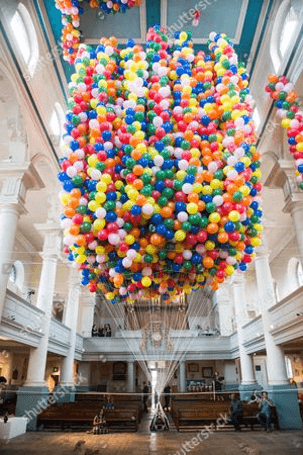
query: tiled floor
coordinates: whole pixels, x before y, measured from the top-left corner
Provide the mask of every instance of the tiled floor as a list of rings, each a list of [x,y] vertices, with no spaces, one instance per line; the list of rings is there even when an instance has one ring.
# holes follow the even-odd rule
[[[195,455],[241,455],[245,454],[252,455],[303,455],[303,431],[297,431],[265,433],[260,431],[236,433],[229,431],[214,432],[206,439],[201,438],[202,442],[195,438],[196,433],[177,433],[173,427],[170,432],[158,433],[150,433],[149,428],[150,421],[147,417],[142,421],[138,433],[131,433],[100,435],[96,435],[81,433],[62,433],[44,432],[28,433],[0,446],[0,455],[77,455],[92,454],[94,450],[99,450],[98,454],[115,455],[184,455],[188,453]],[[86,441],[80,450],[74,450],[77,442],[82,440]]]

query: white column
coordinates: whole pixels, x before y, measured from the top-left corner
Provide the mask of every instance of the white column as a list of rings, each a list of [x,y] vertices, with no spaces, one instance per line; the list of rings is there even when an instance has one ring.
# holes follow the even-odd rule
[[[299,248],[301,262],[303,266],[303,202],[296,202],[292,204],[291,205],[290,212],[293,220],[296,234],[297,241]]]
[[[12,255],[14,246],[17,227],[17,223],[20,215],[20,207],[16,204],[5,204],[0,206],[0,278],[0,322],[1,320],[4,305],[7,285],[12,263],[11,262]]]
[[[179,364],[179,381],[180,393],[184,393],[186,390],[186,365],[184,360],[181,360]]]
[[[220,330],[221,336],[230,336],[233,332],[233,300],[232,296],[230,296],[230,286],[226,284],[220,286],[218,290],[215,294],[218,307]]]
[[[232,283],[233,289],[235,310],[236,316],[240,358],[242,378],[241,385],[249,385],[256,384],[254,373],[253,361],[251,355],[247,353],[244,344],[245,339],[244,338],[245,334],[244,333],[243,326],[247,321],[245,313],[245,308],[246,304],[245,300],[244,283],[244,273],[234,274]]]
[[[254,262],[256,271],[258,292],[260,305],[259,306],[262,316],[263,326],[267,357],[267,369],[269,385],[279,385],[288,384],[289,382],[287,375],[286,367],[283,350],[280,346],[276,345],[273,337],[270,332],[270,316],[268,309],[274,305],[276,301],[273,283],[269,261],[269,255],[264,236],[263,237],[263,245],[259,248]]]
[[[12,263],[11,263],[16,234],[18,220],[20,215],[27,213],[24,205],[26,193],[28,189],[38,189],[43,187],[43,184],[35,170],[32,164],[28,163],[2,162],[0,165],[0,253],[0,321],[1,321],[4,305],[7,285]]]
[[[135,391],[135,368],[134,361],[129,361],[128,364],[128,392],[130,393],[134,393]]]
[[[92,336],[92,328],[94,320],[95,295],[91,293],[88,289],[84,288],[82,291],[80,298],[80,309],[79,313],[80,313],[78,320],[78,326],[79,332],[84,338],[88,338]]]
[[[66,357],[63,358],[61,365],[61,369],[60,380],[61,384],[67,387],[74,388],[74,361],[76,341],[77,327],[79,304],[80,290],[79,273],[77,269],[71,267],[70,271],[69,284],[69,291],[66,309],[64,316],[64,324],[70,328],[70,346]]]
[[[41,387],[45,385],[45,370],[48,348],[48,343],[53,303],[53,294],[55,285],[57,261],[60,254],[61,246],[61,230],[56,223],[48,223],[43,225],[36,225],[36,227],[44,236],[44,243],[42,256],[43,260],[41,275],[39,285],[37,300],[37,306],[44,311],[44,315],[41,320],[43,331],[43,335],[37,348],[31,348],[30,353],[27,376],[25,386],[34,386]]]

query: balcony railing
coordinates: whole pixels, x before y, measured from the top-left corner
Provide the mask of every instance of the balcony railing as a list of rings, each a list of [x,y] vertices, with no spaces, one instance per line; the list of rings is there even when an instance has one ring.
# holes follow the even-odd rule
[[[278,344],[301,337],[303,332],[303,285],[295,291],[286,297],[270,309],[269,312],[271,319],[271,332],[274,336]]]
[[[0,334],[3,336],[13,340],[18,341],[31,346],[37,346],[41,337],[43,334],[43,324],[44,312],[29,303],[24,299],[11,291],[7,289],[6,295],[0,328]]]

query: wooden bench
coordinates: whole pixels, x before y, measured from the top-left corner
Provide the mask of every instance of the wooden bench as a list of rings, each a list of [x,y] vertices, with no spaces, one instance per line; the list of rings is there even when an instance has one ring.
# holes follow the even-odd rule
[[[183,430],[194,430],[207,424],[213,423],[215,426],[218,420],[229,413],[229,402],[221,402],[211,401],[202,403],[198,402],[195,404],[182,401],[175,405],[172,413],[172,417],[178,431]],[[259,409],[257,403],[249,404],[243,401],[243,417],[242,422],[246,427],[250,426],[253,431],[255,425],[260,425],[257,416]],[[278,427],[278,420],[276,415],[275,408],[272,408],[272,415],[271,420],[277,430]],[[224,427],[230,428],[232,424],[224,424]]]
[[[101,407],[99,403],[95,403],[77,402],[72,403],[63,403],[57,404],[46,409],[38,415],[38,420],[37,425],[39,426],[43,424],[45,428],[61,428],[62,430],[69,428],[82,427],[86,429],[92,427],[93,420],[95,416],[100,414]],[[138,406],[130,406],[126,409],[121,409],[117,408],[113,409],[105,409],[104,413],[107,425],[110,429],[125,431],[126,430],[137,431],[139,420],[139,411]]]

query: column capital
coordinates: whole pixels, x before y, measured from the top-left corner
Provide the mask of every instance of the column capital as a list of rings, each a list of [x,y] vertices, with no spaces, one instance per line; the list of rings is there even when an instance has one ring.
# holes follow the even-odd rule
[[[50,222],[46,223],[40,224],[34,224],[34,226],[37,230],[44,238],[43,250],[41,256],[45,259],[52,259],[56,260],[60,258],[61,253],[62,239],[62,230],[59,224]]]
[[[21,213],[26,213],[24,206],[26,193],[28,189],[38,190],[44,187],[43,183],[33,164],[29,162],[24,163],[6,162],[2,162],[0,165],[0,204],[13,204],[20,205]]]
[[[293,214],[297,211],[303,211],[303,192],[301,193],[296,193],[291,196],[288,196],[285,200],[285,205],[283,209],[281,210],[285,213],[289,213]]]
[[[229,304],[231,303],[230,293],[231,281],[231,279],[229,282],[223,283],[221,284],[215,294],[217,303],[218,305]]]
[[[94,307],[95,305],[95,294],[91,293],[87,288],[82,288],[81,297],[80,295],[81,302],[81,306]]]
[[[235,286],[243,286],[245,282],[245,276],[243,272],[236,272],[232,277],[232,285]]]

